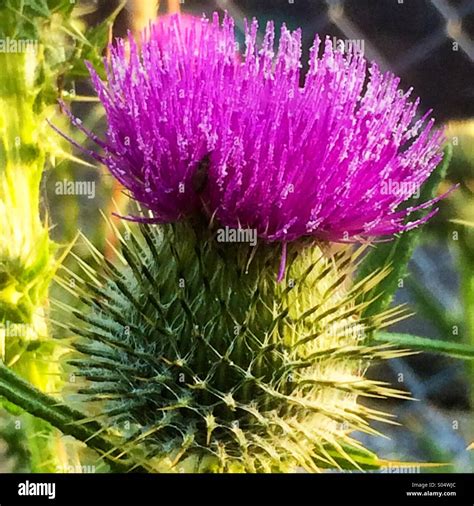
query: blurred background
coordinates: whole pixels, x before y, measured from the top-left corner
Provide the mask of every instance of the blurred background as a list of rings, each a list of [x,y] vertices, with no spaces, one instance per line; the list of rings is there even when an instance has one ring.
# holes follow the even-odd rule
[[[431,108],[438,124],[446,127],[446,141],[453,146],[453,158],[443,190],[459,182],[460,188],[443,202],[439,213],[425,229],[410,265],[410,275],[400,284],[395,303],[407,303],[416,314],[393,329],[421,336],[474,344],[474,0],[274,0],[270,1],[240,0],[129,0],[117,17],[109,37],[126,35],[127,30],[138,31],[157,15],[179,12],[195,15],[230,12],[243,38],[244,18],[258,18],[262,34],[267,21],[273,19],[278,24],[285,23],[291,29],[302,28],[305,60],[316,33],[344,43],[357,43],[368,59],[377,61],[379,66],[400,76],[402,88],[414,87],[414,95],[421,98],[420,114]],[[359,435],[368,447],[377,451],[380,457],[396,461],[447,463],[440,471],[472,472],[474,451],[467,450],[474,439],[474,368],[471,363],[438,355],[424,353],[410,358],[393,360],[388,365],[372,367],[370,375],[411,391],[418,401],[393,401],[380,403],[379,408],[395,413],[400,426],[382,427],[389,439]],[[109,256],[113,256],[113,239],[99,214],[102,209],[108,216],[117,208],[122,210],[126,200],[108,175],[100,169],[66,161],[46,172],[43,182],[45,198],[44,204],[55,226],[51,235],[61,245],[72,241],[79,229]],[[65,84],[65,96],[84,97],[73,102],[73,112],[93,130],[102,133],[104,127],[101,107],[95,100],[86,78],[79,78]],[[75,2],[85,8],[84,21],[92,27],[99,27],[120,1]],[[67,181],[94,182],[94,195],[58,195],[57,183]],[[388,472],[417,471],[417,465],[388,468]],[[21,454],[20,446],[8,461],[11,465]],[[76,253],[87,255],[79,240]],[[84,138],[78,131],[72,135],[80,143]],[[112,197],[116,203],[110,207]]]

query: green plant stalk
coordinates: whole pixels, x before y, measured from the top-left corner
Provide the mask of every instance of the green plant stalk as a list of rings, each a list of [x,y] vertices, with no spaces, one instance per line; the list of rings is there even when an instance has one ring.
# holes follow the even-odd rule
[[[467,360],[474,360],[474,346],[462,343],[454,343],[447,340],[440,340],[421,337],[409,334],[386,332],[380,332],[375,335],[375,341],[378,341],[410,349],[410,350],[444,354],[456,358]]]
[[[461,231],[460,238],[461,242],[459,250],[459,260],[460,284],[460,292],[464,317],[465,343],[474,346],[474,260],[472,257],[472,252],[466,243],[464,234]],[[474,362],[466,364],[468,372],[469,384],[471,389],[470,396],[471,407],[474,407]]]
[[[36,111],[38,92],[35,79],[38,63],[43,56],[38,52],[0,53],[0,66],[2,70],[0,81],[0,107],[2,114],[0,121],[0,269],[0,358],[7,364],[42,391],[49,392],[59,389],[59,371],[58,352],[48,337],[47,318],[48,309],[47,295],[49,284],[56,268],[56,245],[49,239],[48,223],[43,223],[40,217],[40,185],[47,152],[42,148],[42,137],[46,128],[40,111]],[[57,472],[59,467],[67,464],[56,449],[58,434],[50,425],[38,420],[26,417],[24,427],[31,453],[31,470],[37,472]]]
[[[37,422],[46,422],[66,435],[71,436],[82,442],[87,443],[89,447],[100,453],[113,470],[122,472],[131,470],[140,471],[144,470],[139,463],[115,456],[120,453],[113,442],[102,434],[106,430],[96,422],[84,421],[84,415],[59,402],[54,398],[41,392],[4,365],[0,364],[0,392],[7,400],[31,414]]]
[[[60,144],[45,120],[55,115],[58,96],[74,98],[73,94],[59,90],[73,80],[88,75],[83,60],[95,62],[101,60],[111,25],[123,6],[124,2],[99,26],[87,29],[79,18],[88,9],[70,0],[44,0],[32,2],[21,0],[2,0],[0,4],[0,38],[14,43],[0,57],[0,225],[0,359],[43,392],[56,392],[62,390],[61,369],[59,363],[61,353],[49,335],[47,321],[49,316],[48,293],[50,282],[60,262],[57,257],[57,245],[50,240],[47,211],[40,216],[40,186],[46,160],[75,159]],[[58,471],[58,465],[78,464],[77,447],[64,442],[48,423],[26,416],[24,430],[31,453],[31,467],[33,471]]]

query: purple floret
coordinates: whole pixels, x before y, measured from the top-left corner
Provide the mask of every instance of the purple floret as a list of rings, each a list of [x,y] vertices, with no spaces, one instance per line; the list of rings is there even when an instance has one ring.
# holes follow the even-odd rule
[[[106,166],[112,174],[129,192],[132,197],[152,212],[154,221],[163,223],[176,221],[196,211],[201,202],[193,177],[202,162],[215,147],[220,123],[215,110],[215,99],[227,86],[228,69],[233,66],[237,51],[234,40],[233,21],[228,17],[221,26],[216,14],[212,21],[205,19],[172,17],[156,23],[142,34],[140,48],[130,34],[127,40],[119,40],[109,47],[110,57],[105,62],[107,81],[103,82],[91,65],[88,65],[94,87],[105,110],[108,127],[105,142],[100,140],[73,120],[81,129],[103,149],[103,154],[89,153]]]
[[[374,62],[367,68],[366,60],[354,51],[344,54],[333,47],[329,37],[325,41],[323,54],[319,56],[320,39],[316,38],[310,57],[310,67],[301,88],[301,31],[290,32],[283,25],[278,50],[274,55],[274,30],[272,22],[268,24],[261,49],[256,44],[257,24],[255,20],[247,29],[245,58],[234,78],[233,86],[228,92],[217,148],[213,153],[208,191],[210,208],[220,222],[231,227],[256,228],[259,236],[268,241],[292,241],[307,235],[330,241],[350,241],[364,237],[383,236],[410,229],[429,219],[434,210],[419,220],[407,224],[406,217],[417,209],[431,206],[435,200],[397,211],[401,203],[413,196],[442,159],[443,131],[433,131],[433,119],[414,120],[419,100],[412,103],[408,99],[410,92],[400,93],[398,78],[388,73],[383,75]]]

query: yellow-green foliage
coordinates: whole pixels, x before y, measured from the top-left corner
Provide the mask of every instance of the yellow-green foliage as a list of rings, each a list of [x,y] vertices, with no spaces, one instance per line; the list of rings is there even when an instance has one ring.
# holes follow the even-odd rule
[[[46,122],[58,110],[57,101],[62,75],[67,71],[74,75],[85,42],[92,46],[81,32],[81,26],[71,13],[75,3],[65,0],[42,0],[31,2],[16,0],[0,1],[0,171],[0,359],[42,391],[53,392],[60,390],[59,349],[48,334],[48,289],[58,264],[57,245],[50,239],[48,215],[42,201],[41,182],[47,160],[67,156],[58,143],[58,137]],[[24,428],[28,435],[32,471],[57,471],[57,463],[65,462],[59,452],[64,451],[51,436],[51,427],[29,417]],[[82,39],[77,45],[75,39]]]

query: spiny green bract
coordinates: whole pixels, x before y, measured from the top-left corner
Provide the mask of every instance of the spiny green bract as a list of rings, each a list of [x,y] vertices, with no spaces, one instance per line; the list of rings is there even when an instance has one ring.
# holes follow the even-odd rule
[[[212,230],[187,223],[161,226],[143,224],[120,235],[119,262],[113,264],[93,250],[103,274],[81,261],[85,280],[79,280],[79,298],[89,306],[89,312],[73,311],[80,323],[75,329],[77,357],[72,360],[76,373],[86,379],[78,392],[84,395],[91,414],[97,411],[122,434],[124,451],[138,450],[151,471],[278,472],[302,468],[313,471],[323,468],[358,468],[354,455],[364,449],[348,435],[353,429],[373,433],[369,419],[386,419],[384,414],[357,403],[358,396],[404,396],[381,383],[363,378],[370,359],[391,357],[398,352],[365,344],[367,333],[397,317],[394,311],[362,321],[360,314],[365,304],[356,301],[385,275],[382,271],[351,287],[351,277],[358,254],[347,248],[331,256],[315,245],[289,244],[286,276],[282,283],[276,281],[281,251],[275,246],[218,243]]]

